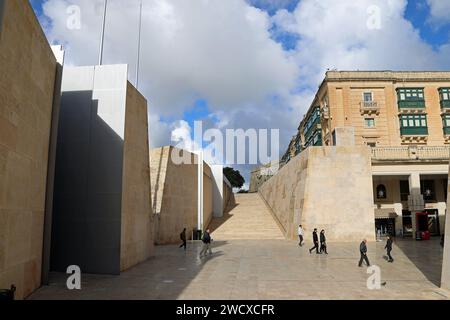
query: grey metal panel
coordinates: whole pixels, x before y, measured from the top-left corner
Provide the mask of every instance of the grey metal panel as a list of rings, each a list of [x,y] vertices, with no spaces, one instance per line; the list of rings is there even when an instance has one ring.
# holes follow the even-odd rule
[[[121,233],[123,155],[124,150],[123,131],[125,120],[125,105],[127,68],[123,66],[103,66],[101,67],[65,67],[62,84],[62,92],[56,168],[51,249],[51,270],[64,272],[69,265],[78,265],[84,273],[120,274],[120,255]]]
[[[120,270],[121,210],[122,187],[123,149],[123,140],[112,130],[96,116],[97,101],[92,100],[92,90],[83,92],[64,92],[62,98],[61,121],[59,134],[61,138],[58,142],[57,164],[55,188],[54,217],[52,247],[52,270],[63,271],[71,264],[79,265],[83,272],[94,273],[119,274]]]
[[[0,0],[0,40],[1,38],[3,23],[3,19],[4,9],[6,1],[7,0]]]

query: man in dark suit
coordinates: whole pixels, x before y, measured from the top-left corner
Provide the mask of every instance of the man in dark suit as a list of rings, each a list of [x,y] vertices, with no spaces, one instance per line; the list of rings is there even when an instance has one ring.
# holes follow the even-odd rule
[[[387,251],[387,255],[389,259],[388,262],[393,263],[394,261],[394,260],[391,255],[392,248],[393,242],[391,237],[389,235],[387,238],[387,242],[385,248]]]
[[[360,251],[361,257],[359,263],[359,267],[362,267],[362,265],[363,262],[364,260],[369,268],[370,264],[369,260],[367,256],[367,241],[365,238],[360,245]]]
[[[180,235],[180,239],[182,240],[182,243],[179,248],[185,247],[184,248],[185,252],[187,248],[186,228],[185,227],[183,231],[182,231]]]
[[[314,229],[313,236],[314,247],[309,250],[311,254],[313,250],[316,250],[316,254],[320,254],[319,249],[319,238],[317,233],[317,229]]]
[[[320,234],[320,252],[328,255],[327,251],[326,238],[325,234],[325,230],[322,230]]]

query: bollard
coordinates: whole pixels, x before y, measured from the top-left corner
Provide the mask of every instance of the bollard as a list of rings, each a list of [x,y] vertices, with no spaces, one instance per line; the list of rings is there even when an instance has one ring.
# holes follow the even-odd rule
[[[16,288],[13,284],[10,289],[2,290],[0,290],[0,301],[13,301],[14,299]]]

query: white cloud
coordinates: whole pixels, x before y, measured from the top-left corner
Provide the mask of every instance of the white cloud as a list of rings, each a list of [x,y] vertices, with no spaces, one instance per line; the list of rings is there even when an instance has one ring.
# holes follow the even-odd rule
[[[149,101],[150,142],[153,147],[170,144],[172,134],[187,137],[191,129],[187,122],[177,122],[187,110],[191,109],[197,99],[207,100],[210,112],[219,122],[215,124],[221,129],[232,128],[280,128],[282,149],[286,147],[304,113],[310,104],[327,68],[350,69],[388,69],[399,70],[442,69],[449,66],[450,45],[444,45],[436,51],[421,38],[419,33],[405,17],[406,0],[301,0],[294,12],[280,10],[272,18],[265,12],[251,6],[244,0],[144,0],[144,15],[142,45],[142,59],[140,89]],[[47,0],[44,6],[46,32],[50,41],[66,44],[66,60],[73,65],[97,64],[103,0]],[[105,63],[128,63],[130,67],[130,81],[134,81],[137,44],[138,0],[109,0],[108,16],[105,49]],[[67,7],[73,3],[81,7],[82,30],[67,29]],[[299,38],[295,49],[286,52],[273,38],[271,32],[287,32]],[[436,19],[448,19],[447,1],[427,0]],[[372,8],[379,8],[380,28],[369,28],[368,21],[375,16]],[[287,0],[267,0],[264,6],[274,8],[285,7]],[[248,175],[248,168],[240,168]],[[211,127],[210,117],[206,117]],[[263,0],[250,0],[254,3]]]
[[[343,70],[368,69],[373,70],[381,69],[406,70],[440,69],[438,54],[420,38],[419,33],[404,16],[407,0],[360,0],[356,1],[350,0],[303,0],[292,14],[282,9],[272,20],[283,30],[296,34],[300,37],[297,47],[296,57],[304,84],[314,86],[320,82],[326,70],[335,68]],[[378,20],[379,24],[373,22]]]
[[[450,22],[450,1],[446,0],[426,0],[430,8],[430,18],[429,20],[433,23],[438,24],[436,25],[449,24]]]
[[[265,12],[250,6],[244,0],[179,1],[173,0],[146,0],[144,4],[144,15],[142,45],[141,87],[145,95],[153,102],[153,110],[164,115],[178,115],[198,98],[207,99],[212,109],[221,109],[238,107],[245,103],[263,101],[268,95],[287,94],[295,82],[297,71],[295,64],[287,56],[281,46],[269,37],[270,19]],[[44,7],[44,12],[53,22],[47,33],[51,41],[67,43],[67,60],[75,64],[93,64],[97,61],[101,20],[101,1],[83,0],[48,0]],[[109,1],[105,48],[105,63],[129,62],[131,71],[130,78],[134,80],[137,43],[138,2],[133,0]],[[82,15],[82,30],[70,30],[66,28],[67,20],[66,8],[73,3],[80,6]]]

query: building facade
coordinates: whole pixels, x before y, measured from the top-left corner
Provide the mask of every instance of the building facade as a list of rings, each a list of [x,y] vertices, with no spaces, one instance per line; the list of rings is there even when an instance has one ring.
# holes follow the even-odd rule
[[[421,231],[437,236],[444,232],[447,195],[448,165],[450,154],[450,72],[403,72],[381,71],[328,71],[310,107],[282,159],[283,165],[311,146],[334,146],[343,144],[335,141],[341,137],[339,130],[351,128],[355,146],[369,146],[372,156],[373,193],[376,231],[379,235],[390,234],[401,236],[421,236]]]

